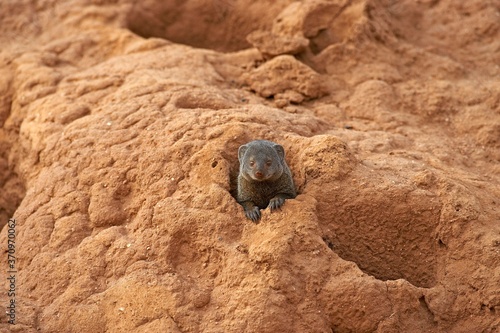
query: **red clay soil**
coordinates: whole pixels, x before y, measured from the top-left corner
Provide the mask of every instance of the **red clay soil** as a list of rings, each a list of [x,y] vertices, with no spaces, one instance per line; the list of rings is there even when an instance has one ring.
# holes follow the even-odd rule
[[[2,254],[0,303],[5,310],[15,300],[15,324],[9,324],[7,315],[0,316],[0,332],[107,332],[261,332],[500,333],[500,2],[489,0],[350,0],[240,0],[136,1],[128,0],[0,1],[0,224],[15,217],[15,297],[7,296],[11,283],[7,259],[9,227],[3,227],[0,237]],[[238,146],[254,139],[268,139],[284,145],[299,195],[287,201],[280,212],[264,211],[260,225],[245,219],[242,207],[234,199]]]

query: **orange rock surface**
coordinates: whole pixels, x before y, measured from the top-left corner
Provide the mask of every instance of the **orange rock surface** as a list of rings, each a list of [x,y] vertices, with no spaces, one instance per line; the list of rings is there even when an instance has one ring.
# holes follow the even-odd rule
[[[0,332],[103,332],[324,332],[431,333],[500,332],[500,5],[497,1],[411,0],[281,0],[277,1],[223,0],[151,1],[111,0],[0,1],[0,225],[12,217],[16,219],[16,324],[10,325],[5,314],[0,319]],[[299,195],[274,213],[264,210],[260,225],[245,219],[242,208],[234,199],[238,146],[254,139],[268,139],[283,144]],[[0,232],[2,289],[8,288],[7,257],[8,227]],[[10,298],[1,291],[0,304],[6,309]]]

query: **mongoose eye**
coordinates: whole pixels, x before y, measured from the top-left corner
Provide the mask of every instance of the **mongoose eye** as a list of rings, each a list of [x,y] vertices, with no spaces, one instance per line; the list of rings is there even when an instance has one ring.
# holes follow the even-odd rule
[[[266,161],[266,165],[269,166],[273,165],[272,164],[272,162],[273,161],[270,160]]]
[[[252,168],[255,164],[255,162],[253,161],[249,161],[250,168],[251,166]]]

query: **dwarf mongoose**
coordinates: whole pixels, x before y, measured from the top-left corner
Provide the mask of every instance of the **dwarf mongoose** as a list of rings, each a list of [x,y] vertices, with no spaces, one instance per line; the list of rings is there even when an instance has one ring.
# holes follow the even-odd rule
[[[257,223],[261,217],[260,209],[264,209],[268,206],[271,211],[278,209],[285,203],[285,199],[296,198],[296,191],[293,182],[291,172],[285,160],[285,152],[283,147],[276,143],[265,140],[255,140],[239,147],[238,154],[240,164],[240,168],[238,177],[237,200],[244,208],[246,217]]]

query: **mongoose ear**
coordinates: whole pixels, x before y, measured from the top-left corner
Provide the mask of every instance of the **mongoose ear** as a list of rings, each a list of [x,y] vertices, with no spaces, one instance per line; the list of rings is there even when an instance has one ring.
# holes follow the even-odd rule
[[[285,159],[285,153],[284,149],[281,145],[277,144],[276,145],[275,143],[274,148],[277,152],[280,158],[283,160]]]
[[[248,147],[247,145],[243,145],[239,147],[238,152],[238,158],[241,163],[242,161],[242,159]]]

